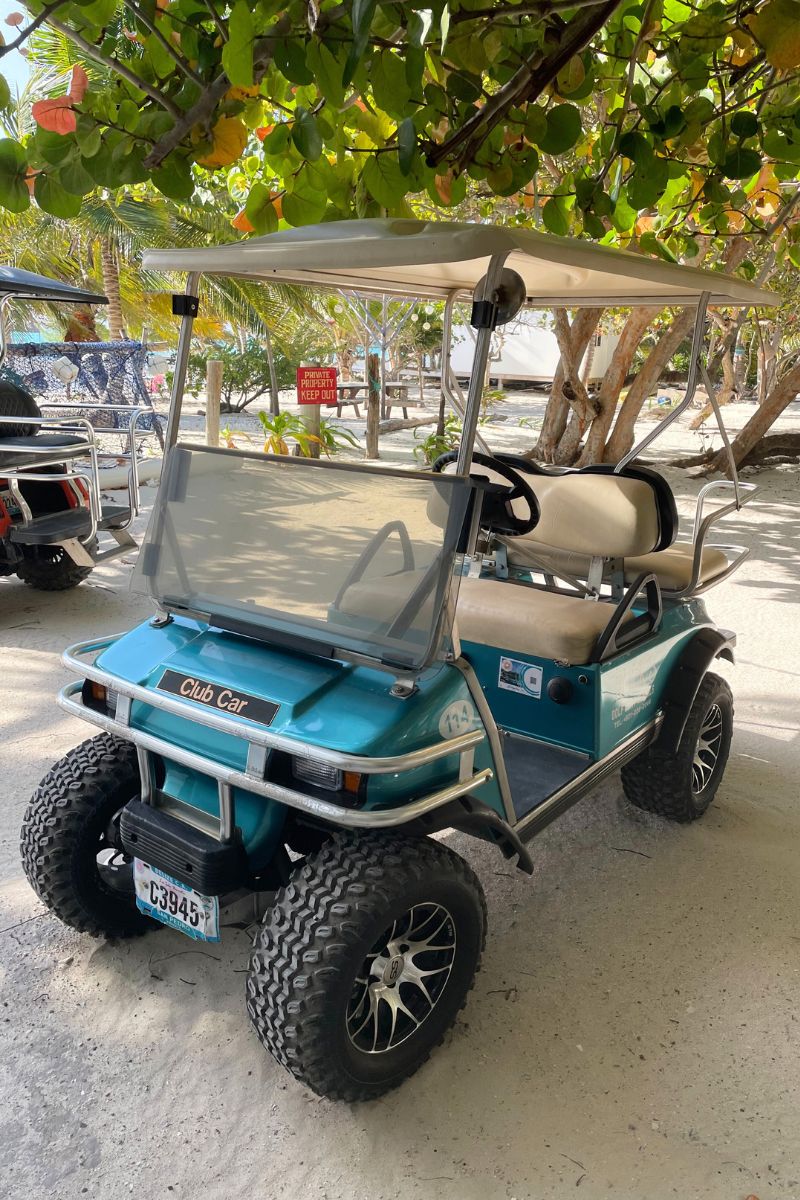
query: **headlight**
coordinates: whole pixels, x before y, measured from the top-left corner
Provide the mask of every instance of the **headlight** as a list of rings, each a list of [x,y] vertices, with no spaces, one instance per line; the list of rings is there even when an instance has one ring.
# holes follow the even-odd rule
[[[356,797],[360,794],[363,777],[360,773],[340,770],[336,768],[312,759],[293,757],[291,767],[293,778],[324,790],[336,792],[346,792]]]
[[[82,699],[84,706],[113,717],[116,713],[118,693],[97,682],[88,679],[83,682],[82,693]]]
[[[342,784],[342,772],[334,767],[307,758],[292,758],[292,774],[296,779],[326,790],[337,791],[341,790]]]

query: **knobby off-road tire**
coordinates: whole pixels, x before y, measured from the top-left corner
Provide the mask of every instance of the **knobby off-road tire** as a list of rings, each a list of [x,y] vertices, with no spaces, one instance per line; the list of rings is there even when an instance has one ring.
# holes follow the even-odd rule
[[[21,849],[24,870],[37,895],[62,922],[81,932],[118,938],[136,936],[159,926],[136,910],[131,866],[119,852],[118,833],[115,817],[126,803],[140,793],[140,778],[134,745],[105,732],[86,741],[65,755],[46,775],[32,797],[22,824]],[[98,863],[98,854],[111,860],[105,865]]]
[[[623,787],[626,797],[637,807],[681,823],[696,820],[704,814],[713,800],[723,776],[729,753],[733,728],[733,702],[731,690],[727,682],[711,671],[704,677],[691,708],[676,755],[666,755],[655,747],[649,748],[621,769]]]
[[[16,572],[20,580],[36,590],[53,591],[67,590],[75,587],[82,582],[92,573],[93,567],[77,564],[62,546],[22,546],[25,557],[18,566]],[[97,544],[96,540],[87,546],[90,554]]]
[[[393,1088],[418,1069],[442,1039],[465,1002],[478,968],[485,940],[486,910],[482,887],[466,861],[437,842],[393,833],[339,834],[301,865],[267,912],[254,942],[247,982],[247,1009],[261,1042],[284,1067],[319,1095],[346,1101],[370,1100]],[[415,980],[423,970],[424,992]]]

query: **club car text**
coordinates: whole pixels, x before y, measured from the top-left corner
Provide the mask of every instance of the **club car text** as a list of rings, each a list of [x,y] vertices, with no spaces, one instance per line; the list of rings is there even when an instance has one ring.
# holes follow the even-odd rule
[[[278,705],[247,693],[218,685],[203,679],[182,674],[172,670],[165,670],[157,685],[159,689],[190,700],[240,716],[264,725],[270,725],[278,709]]]

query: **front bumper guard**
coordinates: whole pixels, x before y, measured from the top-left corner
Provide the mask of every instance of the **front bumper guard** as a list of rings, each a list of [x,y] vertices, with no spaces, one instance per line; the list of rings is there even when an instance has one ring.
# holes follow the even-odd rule
[[[152,805],[156,800],[152,755],[164,758],[217,781],[220,811],[218,837],[223,844],[235,840],[235,809],[233,789],[238,788],[276,802],[330,824],[348,828],[391,828],[407,824],[458,798],[471,793],[494,777],[490,768],[472,772],[473,749],[486,738],[482,728],[399,756],[375,758],[354,755],[306,743],[131,682],[97,667],[91,659],[116,641],[120,635],[79,643],[67,649],[62,656],[64,666],[118,694],[115,717],[84,706],[81,698],[82,680],[68,684],[57,696],[62,710],[135,744],[139,760],[142,802]],[[400,773],[455,754],[460,756],[459,781],[396,808],[358,812],[263,779],[269,750],[273,749],[332,765],[342,770],[370,775]],[[135,701],[246,741],[248,748],[245,770],[231,767],[130,726],[131,703]]]

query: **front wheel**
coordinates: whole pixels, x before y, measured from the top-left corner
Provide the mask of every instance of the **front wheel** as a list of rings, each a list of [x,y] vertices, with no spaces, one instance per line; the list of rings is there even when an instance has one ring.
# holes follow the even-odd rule
[[[64,923],[81,932],[118,938],[134,936],[158,925],[136,909],[132,862],[122,851],[119,836],[119,815],[122,808],[140,792],[140,779],[135,746],[105,732],[86,741],[65,755],[42,780],[26,810],[21,833],[21,856],[27,878],[42,901]]]
[[[283,1066],[319,1095],[347,1101],[370,1100],[392,1089],[419,1068],[456,1018],[473,984],[485,940],[486,910],[481,884],[462,858],[435,841],[372,833],[338,835],[302,864],[267,912],[254,943],[247,983],[247,1009],[261,1042]]]
[[[728,682],[710,671],[704,678],[689,712],[683,734],[676,755],[664,755],[655,744],[622,768],[621,775],[625,796],[637,807],[682,823],[694,821],[704,814],[713,800],[722,778],[729,754],[733,728],[733,700]]]

